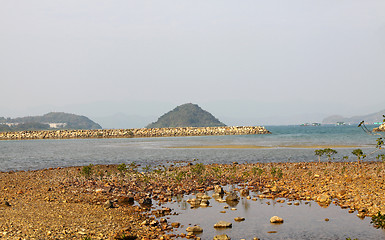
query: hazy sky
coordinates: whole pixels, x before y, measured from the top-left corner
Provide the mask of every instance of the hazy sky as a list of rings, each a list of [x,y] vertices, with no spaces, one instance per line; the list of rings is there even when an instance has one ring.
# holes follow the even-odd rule
[[[18,116],[40,114],[50,111],[70,111],[80,114],[95,116],[103,116],[119,112],[135,115],[159,115],[181,104],[189,102],[196,103],[219,118],[258,121],[267,124],[274,118],[288,118],[281,123],[321,120],[323,116],[338,114],[349,116],[374,112],[385,109],[385,0],[379,0],[272,0],[232,1],[220,0],[168,1],[126,0],[118,1],[78,0],[24,0],[0,0],[0,116]]]

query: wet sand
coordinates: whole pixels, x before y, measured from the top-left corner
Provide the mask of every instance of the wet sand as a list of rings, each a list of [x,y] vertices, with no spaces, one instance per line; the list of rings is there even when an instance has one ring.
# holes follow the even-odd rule
[[[178,148],[203,149],[207,148],[216,149],[262,149],[281,148],[297,148],[312,149],[333,148],[358,148],[363,146],[353,145],[288,145],[268,146],[248,145],[194,145],[192,146],[185,146],[169,147],[172,148]]]

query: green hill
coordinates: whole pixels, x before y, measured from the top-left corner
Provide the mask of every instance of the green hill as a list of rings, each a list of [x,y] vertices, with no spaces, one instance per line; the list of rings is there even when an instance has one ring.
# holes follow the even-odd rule
[[[147,126],[147,128],[156,128],[177,127],[208,127],[227,126],[221,122],[210,113],[204,110],[197,105],[192,103],[188,103],[179,106],[167,113],[160,117],[157,121],[152,123]]]
[[[42,116],[33,116],[14,118],[15,119],[0,117],[0,131],[15,131],[38,130],[42,130],[65,129],[101,129],[102,127],[88,118],[87,117],[73,114],[60,112],[52,112],[46,114]]]

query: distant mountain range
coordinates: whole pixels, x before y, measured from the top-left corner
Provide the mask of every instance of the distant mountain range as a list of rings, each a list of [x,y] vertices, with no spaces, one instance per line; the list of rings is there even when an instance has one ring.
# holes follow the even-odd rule
[[[15,131],[38,130],[66,129],[101,129],[102,127],[97,123],[84,116],[61,112],[52,112],[46,114],[42,116],[33,116],[14,118],[15,119],[9,118],[0,117],[0,131]]]
[[[335,115],[327,117],[328,118],[323,119],[322,123],[325,124],[335,124],[338,122],[343,122],[347,124],[358,124],[362,121],[364,121],[368,124],[378,123],[383,121],[383,116],[385,113],[385,109],[382,111],[366,115],[357,116],[349,117],[344,117],[339,115]]]
[[[155,128],[176,127],[208,127],[225,126],[225,124],[221,122],[210,113],[204,110],[197,105],[192,103],[188,103],[179,106],[165,114],[160,117],[157,121],[152,123],[147,126],[147,128]]]

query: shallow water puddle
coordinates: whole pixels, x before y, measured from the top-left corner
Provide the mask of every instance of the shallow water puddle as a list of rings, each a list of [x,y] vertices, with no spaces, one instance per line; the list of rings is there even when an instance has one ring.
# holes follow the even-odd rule
[[[385,231],[374,228],[370,223],[370,218],[361,219],[356,216],[357,212],[349,214],[347,209],[342,209],[338,206],[332,204],[325,208],[312,201],[291,201],[292,205],[288,205],[287,199],[284,203],[276,202],[280,199],[258,199],[254,201],[251,199],[241,198],[239,202],[235,205],[230,206],[225,202],[219,202],[213,199],[209,199],[210,207],[200,208],[191,208],[189,203],[185,202],[190,198],[195,198],[194,194],[178,198],[175,198],[176,202],[164,204],[162,205],[170,208],[180,215],[172,215],[168,216],[168,222],[181,222],[181,227],[173,230],[175,234],[187,233],[186,228],[190,226],[198,225],[203,228],[203,233],[195,234],[203,239],[213,239],[214,235],[225,234],[234,239],[252,239],[256,237],[260,239],[344,239],[348,238],[355,239],[385,239]],[[222,220],[232,223],[232,228],[219,230],[214,228],[214,224]],[[269,219],[273,216],[278,216],[284,219],[284,223],[280,224],[271,224]],[[238,222],[233,219],[237,217],[244,217],[246,221]],[[212,196],[211,190],[207,195]],[[257,197],[254,193],[250,197]],[[226,210],[224,206],[229,206]]]

